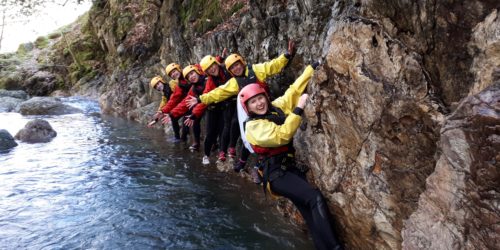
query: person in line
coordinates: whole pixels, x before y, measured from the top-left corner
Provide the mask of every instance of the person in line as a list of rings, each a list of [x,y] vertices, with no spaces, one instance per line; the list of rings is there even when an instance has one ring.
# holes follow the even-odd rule
[[[199,149],[200,145],[201,128],[200,125],[201,119],[204,113],[206,106],[196,106],[191,109],[187,106],[186,99],[192,96],[197,97],[202,94],[205,88],[206,83],[206,79],[204,75],[200,69],[198,65],[187,65],[183,70],[183,75],[186,80],[191,84],[191,88],[186,96],[169,114],[171,118],[177,120],[184,116],[185,118],[184,125],[188,126],[193,128],[193,133],[194,137],[192,145],[188,148],[192,151],[195,151]],[[164,118],[164,122],[168,122],[168,120]]]
[[[227,57],[225,61],[225,67],[233,77],[224,84],[209,92],[197,98],[191,97],[187,100],[189,106],[191,107],[200,102],[207,105],[224,101],[237,95],[239,90],[250,83],[257,83],[268,89],[267,85],[265,81],[268,78],[281,72],[283,68],[287,65],[289,61],[295,54],[295,46],[293,41],[289,41],[288,48],[286,53],[268,62],[253,65],[247,64],[243,58],[238,54],[232,54]],[[239,161],[235,161],[233,169],[237,172],[241,171],[245,166],[250,153],[245,147],[242,147]],[[252,178],[255,183],[260,183],[260,179],[257,173],[257,169],[253,168],[251,172]]]
[[[292,139],[300,124],[302,115],[308,96],[307,94],[302,94],[319,63],[315,63],[306,67],[304,71],[288,89],[284,95],[270,102],[267,92],[261,84],[249,84],[240,91],[239,95],[241,104],[249,117],[245,124],[245,135],[255,152],[263,157],[263,173],[264,193],[267,189],[274,194],[288,198],[293,202],[303,217],[311,233],[316,249],[344,249],[334,233],[328,208],[320,191],[309,184],[305,178],[305,174],[295,167],[294,151]]]
[[[173,79],[176,85],[173,92],[168,101],[161,109],[162,114],[169,114],[171,110],[177,106],[187,95],[191,87],[191,84],[187,82],[185,78],[183,77],[180,65],[175,63],[170,63],[165,69],[166,74]],[[182,133],[180,133],[179,118],[171,118],[163,115],[162,122],[164,124],[171,120],[172,128],[174,132],[174,142],[186,141],[190,129],[182,124]]]
[[[217,138],[219,138],[220,150],[218,156],[218,161],[225,161],[225,150],[227,150],[227,144],[221,139],[223,132],[227,132],[225,126],[224,110],[226,106],[226,102],[219,102],[208,106],[202,103],[198,103],[193,110],[193,115],[196,117],[200,117],[199,111],[206,109],[206,135],[204,143],[204,151],[205,155],[203,156],[202,163],[205,165],[211,164],[209,158],[212,147],[217,143]],[[206,55],[200,62],[201,69],[206,73],[207,78],[205,88],[203,93],[207,93],[219,86],[223,84],[230,79],[230,75],[221,64],[222,60],[221,56],[214,57],[210,55]]]
[[[159,106],[157,111],[151,120],[152,121],[148,123],[148,127],[151,127],[159,121],[163,116],[161,109],[165,106],[174,90],[177,83],[173,80],[170,81],[168,87],[165,83],[164,79],[160,76],[156,76],[151,79],[150,83],[150,87],[162,93],[162,98]]]

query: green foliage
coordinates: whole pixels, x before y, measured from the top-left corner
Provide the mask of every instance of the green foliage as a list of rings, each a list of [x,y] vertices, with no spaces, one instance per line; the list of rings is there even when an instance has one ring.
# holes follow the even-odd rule
[[[44,36],[42,36],[38,37],[35,41],[35,46],[40,49],[45,48],[48,46],[49,42],[48,43],[48,38]]]
[[[210,0],[206,1],[200,0],[192,0],[183,5],[180,11],[181,20],[183,24],[187,26],[188,22],[195,21],[194,28],[196,32],[204,33],[207,31],[211,30],[231,16],[234,13],[241,9],[245,5],[240,2],[233,5],[231,9],[227,11],[222,11],[221,2],[220,0]]]

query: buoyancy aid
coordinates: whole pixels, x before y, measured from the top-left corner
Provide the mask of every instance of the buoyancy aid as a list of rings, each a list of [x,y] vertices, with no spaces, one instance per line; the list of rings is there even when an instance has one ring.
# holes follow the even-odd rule
[[[191,85],[187,80],[183,78],[179,78],[178,81],[178,86],[182,89],[184,97],[188,93],[191,87]]]
[[[248,64],[247,66],[248,70],[248,74],[247,76],[243,75],[245,76],[234,77],[238,84],[238,86],[240,90],[244,87],[248,85],[248,84],[257,83],[263,87],[264,87],[267,92],[269,93],[269,88],[266,83],[265,81],[260,81],[257,77],[255,73],[251,64]]]
[[[169,100],[173,92],[169,85],[164,84],[163,90],[163,94],[166,99]]]

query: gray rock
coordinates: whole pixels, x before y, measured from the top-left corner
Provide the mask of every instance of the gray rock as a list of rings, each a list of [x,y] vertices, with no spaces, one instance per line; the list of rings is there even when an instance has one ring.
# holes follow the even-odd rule
[[[10,112],[16,110],[18,105],[24,101],[23,99],[14,98],[12,97],[7,96],[3,97],[0,97],[0,112]]]
[[[6,150],[17,146],[18,145],[15,141],[15,140],[12,136],[8,131],[4,129],[0,129],[0,150]]]
[[[19,112],[23,115],[59,115],[77,113],[83,112],[79,109],[66,104],[62,103],[59,98],[51,97],[34,97],[24,102],[19,105]]]
[[[9,97],[26,100],[28,98],[28,94],[24,91],[20,90],[15,90],[9,91],[11,90],[0,89],[0,97]]]
[[[440,149],[441,153],[434,172],[427,180],[427,189],[420,197],[417,210],[405,221],[402,233],[403,241],[403,249],[468,249],[498,249],[500,241],[500,229],[498,225],[500,221],[500,135],[500,81],[476,95],[465,99],[448,119],[441,131]]]
[[[34,75],[29,78],[24,82],[23,87],[28,90],[29,94],[35,96],[45,96],[49,94],[56,89],[57,85],[57,79],[52,73],[45,71],[37,71]]]
[[[24,128],[19,131],[15,136],[15,138],[24,142],[31,143],[37,143],[48,142],[52,140],[57,134],[46,120],[37,119],[31,121],[26,124]]]

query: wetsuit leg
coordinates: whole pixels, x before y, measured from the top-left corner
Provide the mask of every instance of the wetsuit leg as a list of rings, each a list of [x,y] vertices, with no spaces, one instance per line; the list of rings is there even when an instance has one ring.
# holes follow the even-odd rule
[[[172,127],[174,133],[174,137],[177,139],[180,139],[180,131],[179,122],[179,118],[174,118],[171,116],[170,116]]]
[[[224,119],[224,125],[222,133],[221,144],[221,151],[227,154],[227,150],[230,143],[231,129],[233,118],[235,115],[236,108],[236,104],[234,101],[230,101],[226,106],[224,110],[223,121]]]
[[[194,143],[199,145],[200,143],[201,125],[201,118],[199,118],[195,120],[193,125]]]
[[[250,152],[242,143],[242,147],[240,157],[240,161],[246,162],[248,159],[251,153]]]
[[[233,114],[231,122],[230,134],[230,138],[229,147],[233,147],[234,148],[236,146],[238,139],[240,136],[240,131],[238,119],[236,111],[234,111]],[[236,108],[236,104],[234,107]]]
[[[204,152],[206,156],[210,156],[210,154],[212,147],[215,143],[217,138],[217,132],[218,134],[217,126],[218,122],[217,119],[218,119],[216,110],[208,110],[206,113],[206,132],[207,134],[204,141]]]
[[[276,179],[271,182],[271,187],[274,192],[289,199],[294,203],[301,213],[309,228],[316,247],[318,249],[336,249],[341,248],[340,242],[338,240],[335,235],[331,224],[329,211],[322,195],[319,191],[311,186],[305,179],[290,171],[286,171],[284,175]]]
[[[189,133],[190,128],[188,126],[184,125],[185,118],[183,118],[181,119],[182,125],[182,129],[181,133],[180,138],[182,141],[187,141],[187,137]]]

